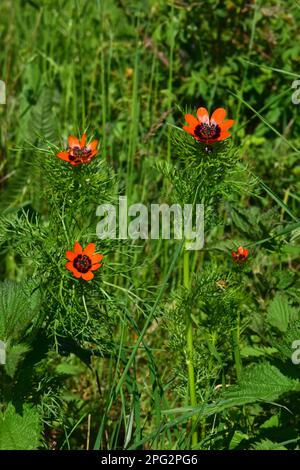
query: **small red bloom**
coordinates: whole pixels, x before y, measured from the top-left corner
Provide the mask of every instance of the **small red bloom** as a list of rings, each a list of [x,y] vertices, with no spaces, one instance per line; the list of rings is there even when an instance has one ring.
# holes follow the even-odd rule
[[[58,153],[57,157],[70,163],[75,166],[82,164],[88,164],[92,159],[98,152],[97,148],[98,144],[98,140],[94,140],[86,146],[86,134],[82,134],[80,141],[77,137],[71,136],[68,138],[69,146],[68,150]]]
[[[240,263],[242,263],[246,261],[249,255],[249,250],[244,248],[241,245],[237,250],[236,252],[232,252],[232,257],[233,261]]]
[[[210,118],[206,108],[200,107],[197,111],[197,118],[190,114],[185,114],[185,119],[188,125],[183,126],[183,129],[190,134],[197,140],[207,144],[211,144],[225,139],[230,136],[230,132],[227,130],[234,124],[234,120],[230,119],[226,120],[226,110],[222,108],[217,108]]]
[[[69,260],[66,264],[66,268],[71,271],[76,278],[81,278],[87,281],[91,280],[95,277],[92,271],[99,269],[102,265],[100,263],[104,256],[101,254],[94,254],[96,247],[95,243],[91,243],[83,250],[79,242],[75,242],[73,251],[69,250],[66,253],[66,258]]]

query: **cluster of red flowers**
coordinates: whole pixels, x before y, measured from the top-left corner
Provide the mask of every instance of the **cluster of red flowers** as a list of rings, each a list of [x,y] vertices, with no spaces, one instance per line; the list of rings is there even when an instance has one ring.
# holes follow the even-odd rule
[[[230,119],[225,119],[227,113],[225,109],[221,108],[217,108],[210,117],[206,108],[200,107],[197,111],[197,118],[190,114],[185,114],[185,119],[188,125],[182,126],[184,130],[193,136],[195,140],[210,145],[223,140],[230,136],[229,128],[234,124],[234,120]],[[101,267],[102,254],[95,254],[96,245],[91,243],[83,250],[79,242],[75,242],[73,251],[69,250],[66,253],[67,262],[66,268],[71,271],[76,278],[81,278],[86,281],[91,281],[94,277],[93,272]],[[80,140],[72,135],[68,139],[69,148],[58,153],[57,157],[75,166],[83,164],[89,164],[93,158],[97,153],[98,140],[94,140],[86,145],[86,134],[82,134]],[[249,251],[240,246],[236,252],[232,252],[232,259],[238,263],[242,263],[246,261],[249,255]]]

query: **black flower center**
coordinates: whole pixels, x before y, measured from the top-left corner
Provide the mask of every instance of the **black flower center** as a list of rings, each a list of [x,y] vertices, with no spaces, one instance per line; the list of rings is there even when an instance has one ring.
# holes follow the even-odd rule
[[[196,136],[200,139],[204,140],[211,139],[216,139],[220,136],[221,132],[221,128],[218,124],[208,123],[202,123],[198,125],[197,125],[194,131],[195,136]]]
[[[86,255],[79,254],[74,260],[73,263],[73,265],[76,269],[78,271],[81,273],[85,273],[89,271],[90,270],[92,266],[92,262],[90,258]]]

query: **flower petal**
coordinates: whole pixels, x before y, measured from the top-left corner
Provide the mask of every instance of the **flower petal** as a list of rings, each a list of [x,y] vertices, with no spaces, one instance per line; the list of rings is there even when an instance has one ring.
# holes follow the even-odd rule
[[[220,125],[223,122],[225,118],[227,113],[225,109],[223,108],[217,108],[213,113],[211,117],[210,122],[215,121],[213,122]]]
[[[76,241],[74,245],[74,252],[75,256],[80,255],[78,254],[82,254],[82,247],[78,241]]]
[[[221,132],[220,136],[215,140],[219,141],[223,140],[227,138],[232,134],[230,132],[224,131],[225,132]]]
[[[94,278],[94,274],[90,271],[86,272],[88,273],[83,273],[82,276],[83,279],[87,281],[89,281],[93,279]]]
[[[193,136],[194,136],[194,128],[192,127],[187,126],[183,126],[183,130],[184,130]]]
[[[98,145],[98,140],[94,140],[88,144],[87,147],[88,150],[92,150],[92,151],[96,150],[96,149]]]
[[[86,134],[82,134],[80,142],[80,147],[82,147],[80,148],[85,147],[86,141]]]
[[[83,254],[86,255],[91,258],[94,252],[95,252],[96,246],[94,243],[90,243],[84,250]]]
[[[82,163],[90,163],[92,159],[98,152],[98,150],[96,150],[94,151],[90,154],[85,162]]]
[[[190,114],[186,114],[185,117],[186,122],[190,125],[190,126],[195,127],[199,124],[199,120],[198,122],[197,118]]]
[[[70,250],[66,251],[65,255],[66,257],[69,261],[73,261],[74,260],[76,256],[74,252]]]
[[[66,263],[65,267],[69,270],[73,272],[75,269],[72,262],[70,261]]]
[[[82,273],[81,273],[75,269],[74,268],[73,275],[78,279],[82,277]]]
[[[74,136],[69,136],[68,140],[69,144],[69,146],[71,149],[75,147],[79,147],[80,146],[78,138],[77,138]]]
[[[103,265],[101,264],[93,264],[91,268],[91,271],[94,271],[98,269]]]
[[[100,254],[96,254],[91,257],[92,264],[100,262],[104,257],[104,255]]]
[[[201,124],[202,123],[209,123],[209,115],[207,109],[203,107],[201,107],[197,109],[197,117]]]
[[[225,120],[221,125],[221,130],[224,131],[228,130],[234,123],[235,121],[231,119],[227,119],[229,120]]]
[[[69,161],[69,152],[67,151],[63,151],[57,154],[58,159],[59,158],[65,161]]]

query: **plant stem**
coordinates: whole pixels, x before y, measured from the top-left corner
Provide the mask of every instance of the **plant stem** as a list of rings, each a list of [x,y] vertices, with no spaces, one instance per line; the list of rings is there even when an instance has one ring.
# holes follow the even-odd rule
[[[239,342],[239,337],[240,333],[239,331],[240,327],[239,322],[240,324],[240,318],[238,313],[236,329],[235,327],[232,331],[233,351],[235,364],[237,379],[239,382],[241,375],[242,369],[242,365],[240,353]]]
[[[190,403],[192,407],[197,407],[196,395],[195,376],[193,359],[194,357],[193,334],[192,320],[190,312],[187,312],[186,323],[187,356],[188,380]],[[184,285],[186,289],[190,290],[190,275],[189,266],[190,254],[188,250],[184,250]],[[198,442],[198,434],[195,429],[197,418],[195,414],[192,418],[192,426],[193,430],[192,437],[192,446],[196,445]]]

